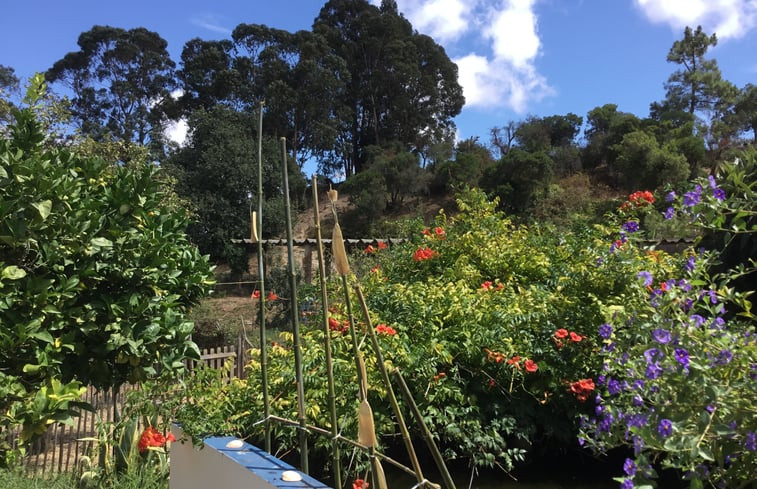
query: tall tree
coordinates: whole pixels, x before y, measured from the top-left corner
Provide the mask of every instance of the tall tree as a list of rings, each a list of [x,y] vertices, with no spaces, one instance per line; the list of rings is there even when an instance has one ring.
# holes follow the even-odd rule
[[[183,92],[177,103],[183,115],[189,115],[193,110],[198,109],[211,110],[216,104],[221,104],[239,108],[239,95],[241,91],[242,80],[239,72],[234,65],[234,45],[231,40],[208,41],[196,38],[189,41],[184,45],[181,56],[181,68],[176,72],[178,84]]]
[[[203,253],[207,253],[215,260],[223,260],[236,272],[247,271],[247,256],[243,249],[231,243],[232,239],[248,236],[250,231],[250,209],[256,209],[257,167],[252,156],[256,153],[256,115],[220,105],[208,111],[197,110],[187,119],[193,135],[189,144],[171,155],[164,165],[176,179],[176,192],[191,203],[196,220],[188,227],[188,233]],[[265,138],[263,147],[264,229],[258,231],[265,236],[273,236],[283,229],[283,200],[279,191],[281,183],[280,148],[277,141]],[[304,188],[304,178],[290,159],[289,180],[293,195],[298,195]]]
[[[285,137],[300,168],[309,160],[325,160],[338,144],[339,125],[344,118],[339,112],[342,106],[339,101],[344,92],[344,86],[350,77],[343,60],[334,54],[323,37],[307,31],[300,31],[293,33],[256,24],[239,24],[232,34],[238,55],[236,63],[244,79],[251,80],[250,93],[255,100],[265,100],[266,120],[265,132],[274,137]]]
[[[745,132],[752,131],[752,143],[757,146],[757,85],[749,83],[741,90],[736,101],[734,111],[734,123],[740,130]]]
[[[684,110],[693,115],[697,112],[711,110],[717,100],[719,93],[719,85],[723,82],[721,74],[716,61],[705,59],[705,55],[709,48],[717,45],[717,38],[715,34],[708,36],[699,25],[695,31],[686,26],[683,39],[674,42],[667,56],[667,61],[682,66],[672,74],[665,85],[666,91],[666,101],[670,104],[671,108]]]
[[[330,0],[321,10],[314,23],[313,32],[326,38],[331,49],[345,61],[350,78],[340,102],[345,106],[339,113],[345,115],[345,123],[340,129],[345,151],[338,158],[344,174],[348,176],[362,170],[367,158],[364,148],[371,145],[381,145],[393,141],[399,141],[409,150],[418,153],[445,139],[454,129],[452,118],[461,111],[464,101],[461,88],[457,81],[457,67],[431,38],[414,32],[410,23],[398,13],[395,1],[383,1],[380,7],[376,7],[363,0]]]
[[[145,144],[152,139],[160,139],[161,103],[170,98],[171,90],[174,86],[174,62],[170,59],[167,49],[167,42],[156,33],[143,28],[127,30],[108,26],[95,26],[88,31],[82,33],[78,39],[79,50],[67,54],[53,65],[46,73],[47,81],[65,83],[73,92],[71,110],[74,118],[80,125],[82,132],[97,139],[105,138],[108,133],[117,139]]]
[[[681,67],[672,73],[665,84],[666,98],[662,103],[651,104],[650,116],[658,120],[671,120],[681,126],[691,120],[695,120],[697,130],[706,140],[711,149],[717,149],[727,140],[730,128],[721,123],[733,105],[738,91],[735,86],[723,78],[715,59],[705,59],[708,49],[717,45],[717,38],[715,34],[707,35],[699,25],[694,31],[691,27],[686,27],[682,39],[674,42],[667,56],[667,61]]]
[[[11,113],[15,105],[11,98],[18,92],[19,85],[19,80],[15,74],[15,70],[11,67],[0,65],[0,133],[12,120]]]

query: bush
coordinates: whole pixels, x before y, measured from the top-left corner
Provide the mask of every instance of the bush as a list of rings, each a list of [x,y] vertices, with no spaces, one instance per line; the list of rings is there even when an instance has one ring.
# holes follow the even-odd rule
[[[10,126],[10,139],[0,139],[0,289],[3,298],[0,302],[0,403],[2,439],[13,425],[23,424],[22,441],[42,433],[51,422],[69,420],[82,383],[106,387],[142,380],[162,371],[177,371],[187,357],[200,357],[196,345],[189,340],[193,325],[184,318],[187,308],[207,293],[211,280],[210,265],[186,239],[187,215],[176,206],[158,168],[148,164],[115,165],[97,158],[77,156],[76,149],[49,149],[43,144],[45,137],[31,107],[15,111],[16,123]],[[44,90],[41,78],[35,79],[26,101],[32,106]]]
[[[757,338],[755,334],[755,319],[748,297],[754,291],[739,292],[733,286],[735,279],[755,270],[753,257],[727,270],[719,271],[720,249],[709,252],[689,252],[675,269],[666,272],[649,270],[638,272],[635,286],[628,291],[622,308],[616,309],[603,327],[602,374],[596,383],[600,388],[594,400],[595,412],[584,418],[582,441],[602,452],[617,446],[633,447],[633,456],[624,463],[624,476],[617,479],[623,488],[635,487],[637,483],[647,484],[657,476],[652,463],[680,470],[693,488],[702,488],[706,482],[714,487],[750,487],[757,479],[757,418],[753,415],[757,397],[754,387],[757,376]],[[669,193],[670,207],[665,213],[668,219],[676,218],[719,232],[727,250],[735,236],[753,236],[755,209],[754,177],[749,178],[752,165],[723,165],[722,189],[715,178],[701,179],[680,196]]]

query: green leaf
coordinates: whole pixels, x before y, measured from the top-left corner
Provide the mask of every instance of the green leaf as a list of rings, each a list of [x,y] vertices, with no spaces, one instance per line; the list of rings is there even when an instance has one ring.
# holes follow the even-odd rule
[[[36,338],[45,341],[49,343],[53,343],[55,341],[54,340],[51,334],[47,331],[42,330],[44,331],[37,331],[29,334],[30,337]]]
[[[42,219],[42,220],[46,220],[50,214],[52,209],[52,204],[51,200],[46,200],[41,202],[32,204],[32,205],[39,213]]]
[[[2,279],[16,280],[20,279],[26,276],[26,271],[14,265],[4,267],[2,274]]]
[[[91,244],[94,246],[103,247],[112,247],[113,245],[112,241],[111,241],[106,238],[100,237],[96,237],[91,240]]]
[[[700,457],[708,461],[714,461],[714,457],[711,451],[711,450],[701,447],[698,450],[699,457]]]
[[[0,177],[4,178],[8,178],[8,175],[5,169],[1,165],[0,168]]]

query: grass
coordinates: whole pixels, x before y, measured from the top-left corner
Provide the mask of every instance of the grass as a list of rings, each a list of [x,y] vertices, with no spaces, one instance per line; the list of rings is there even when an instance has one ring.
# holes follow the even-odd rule
[[[62,474],[52,477],[39,477],[30,475],[23,472],[5,469],[0,469],[0,487],[4,489],[67,489],[79,487],[92,489],[96,488],[109,489],[168,489],[168,480],[150,471],[130,471],[108,479],[93,482],[89,485],[78,485],[76,479],[73,474]]]

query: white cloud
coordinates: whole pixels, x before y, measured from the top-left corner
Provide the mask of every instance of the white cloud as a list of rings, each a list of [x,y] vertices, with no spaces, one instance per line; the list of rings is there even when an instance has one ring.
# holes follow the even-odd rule
[[[554,91],[537,69],[535,63],[541,48],[541,41],[538,35],[538,18],[534,8],[537,0],[397,0],[398,7],[418,31],[429,35],[445,47],[448,52],[465,52],[470,53],[454,59],[458,66],[459,81],[463,88],[466,99],[466,107],[509,108],[519,113],[527,112],[529,104],[554,95]],[[380,0],[370,0],[375,5],[380,5]],[[469,46],[477,46],[472,51]]]
[[[231,34],[231,29],[223,25],[221,17],[214,14],[202,14],[191,17],[190,21],[191,23],[199,27],[227,36]]]
[[[505,60],[519,67],[525,67],[532,63],[539,51],[540,41],[536,31],[537,24],[534,9],[534,0],[509,0],[504,2],[500,8],[493,13],[492,20],[485,31],[485,36],[490,39],[495,58]]]
[[[187,121],[184,119],[180,119],[176,121],[168,121],[164,124],[163,133],[168,140],[175,143],[181,147],[186,143],[188,134],[189,127]]]
[[[185,118],[181,118],[178,120],[166,120],[163,124],[163,133],[166,138],[180,147],[186,143],[188,136],[189,127]],[[169,95],[175,100],[182,96],[184,93],[183,89],[179,88],[174,90]]]
[[[459,67],[459,82],[463,86],[466,99],[466,106],[471,107],[491,108],[506,107],[520,114],[527,112],[529,104],[555,94],[554,90],[549,86],[545,78],[531,65],[516,66],[504,60],[491,59],[475,54],[470,54],[464,57],[453,60]]]
[[[416,30],[433,38],[438,42],[443,43],[457,40],[468,31],[477,5],[482,0],[398,0],[398,7],[400,11],[411,23]],[[381,0],[371,0],[371,3],[377,6],[381,5]]]
[[[719,39],[737,38],[742,36],[757,26],[757,0],[634,0],[634,4],[639,8],[650,21],[657,23],[667,23],[673,30],[682,31],[686,26],[695,27],[701,24],[706,33],[716,33]]]

